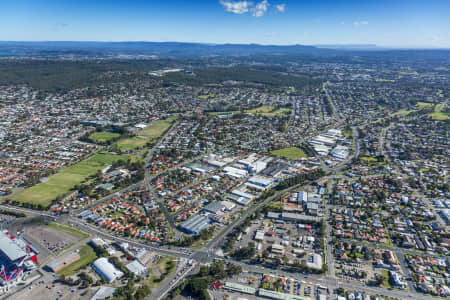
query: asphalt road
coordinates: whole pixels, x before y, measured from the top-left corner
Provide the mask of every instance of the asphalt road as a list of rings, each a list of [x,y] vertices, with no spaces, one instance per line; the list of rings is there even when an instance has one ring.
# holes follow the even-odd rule
[[[390,290],[374,287],[368,287],[362,284],[337,280],[331,271],[327,276],[321,275],[304,274],[287,272],[279,269],[273,269],[258,265],[252,265],[242,262],[224,258],[215,255],[215,250],[224,240],[226,236],[235,228],[244,222],[246,218],[260,209],[278,196],[296,189],[302,185],[297,185],[282,191],[278,191],[272,196],[264,200],[249,207],[247,211],[234,220],[213,238],[200,250],[193,252],[187,251],[181,248],[172,247],[172,248],[157,245],[153,245],[111,234],[93,226],[79,219],[72,216],[55,216],[48,213],[13,207],[6,205],[0,205],[0,208],[15,211],[20,211],[32,216],[38,216],[50,218],[56,221],[71,224],[78,227],[94,236],[97,236],[120,243],[125,242],[135,246],[141,247],[162,255],[167,255],[185,259],[194,259],[200,263],[206,264],[210,263],[216,259],[221,259],[239,265],[245,270],[253,272],[264,273],[293,278],[302,281],[311,281],[315,284],[326,286],[332,289],[340,287],[351,290],[362,291],[373,294],[378,294],[402,299],[413,298],[418,299],[414,289],[409,292],[405,292],[397,290]],[[336,173],[351,164],[353,158],[359,156],[359,139],[358,132],[356,127],[352,127],[355,149],[353,155],[340,165],[333,168],[324,168],[327,172]],[[403,253],[416,253],[411,251],[394,247],[387,247],[367,244],[368,247],[380,248],[394,251],[398,256],[403,269],[407,271],[404,260],[400,259]],[[150,182],[153,177],[149,175],[148,167],[146,169],[146,176],[144,180],[121,191],[125,191],[136,187],[143,184],[151,188]],[[178,278],[176,282],[172,282],[172,277],[162,283],[162,287],[172,288],[193,270],[190,270]],[[148,155],[146,161],[146,167],[155,149],[163,139],[162,137]],[[333,263],[331,249],[327,247],[327,257],[331,267]],[[99,201],[106,201],[116,196],[116,193],[104,198]],[[421,294],[419,299],[435,299]],[[164,136],[170,133],[169,129]],[[428,256],[441,257],[436,255],[430,255]],[[329,229],[326,236],[330,235]],[[161,298],[163,294],[158,292]]]

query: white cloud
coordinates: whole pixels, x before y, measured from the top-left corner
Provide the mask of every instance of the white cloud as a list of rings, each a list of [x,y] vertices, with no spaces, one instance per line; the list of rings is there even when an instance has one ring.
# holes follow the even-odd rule
[[[367,25],[370,23],[367,21],[355,21],[354,23],[353,21],[353,26],[357,27],[361,25]]]
[[[250,1],[241,1],[223,0],[218,1],[224,8],[228,12],[235,14],[245,14],[251,12],[253,16],[258,18],[264,16],[267,11],[271,5],[268,0],[263,0],[255,4]],[[274,9],[278,12],[284,12],[286,9],[286,4],[279,4],[274,6]]]
[[[228,12],[235,14],[243,14],[248,12],[253,3],[248,1],[231,1],[221,0],[220,3],[225,9]]]
[[[285,12],[286,8],[286,4],[279,4],[275,6],[276,10],[279,12]]]
[[[267,11],[270,4],[267,0],[264,0],[256,4],[254,8],[252,8],[253,16],[256,17],[260,17],[264,16],[265,12]]]

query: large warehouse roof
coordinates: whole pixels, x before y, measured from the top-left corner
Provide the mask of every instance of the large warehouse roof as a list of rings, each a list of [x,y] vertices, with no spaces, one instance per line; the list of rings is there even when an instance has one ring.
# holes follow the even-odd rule
[[[27,255],[24,249],[18,245],[18,243],[9,236],[4,233],[5,232],[0,232],[0,249],[11,261],[15,261]]]
[[[186,230],[187,232],[197,234],[201,231],[209,226],[209,218],[205,216],[201,215],[196,215],[185,221],[180,225],[182,229]]]
[[[98,259],[94,262],[93,266],[98,273],[102,276],[106,277],[107,281],[110,282],[114,281],[114,280],[123,276],[123,273],[119,270],[118,270],[109,262],[107,258],[103,257]]]

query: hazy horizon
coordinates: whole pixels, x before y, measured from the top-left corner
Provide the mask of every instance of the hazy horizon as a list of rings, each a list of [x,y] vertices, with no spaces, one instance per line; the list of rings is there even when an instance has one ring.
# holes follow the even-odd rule
[[[450,19],[441,12],[450,11],[450,1],[443,0],[421,1],[417,0],[403,1],[374,0],[362,1],[349,0],[335,1],[326,0],[310,1],[276,0],[238,1],[224,0],[200,0],[187,3],[179,0],[155,1],[136,0],[132,1],[117,0],[81,1],[23,0],[0,3],[0,27],[9,29],[0,32],[0,41],[98,41],[111,42],[136,41],[205,43],[216,44],[309,45],[336,45],[375,44],[380,47],[395,48],[450,48]]]

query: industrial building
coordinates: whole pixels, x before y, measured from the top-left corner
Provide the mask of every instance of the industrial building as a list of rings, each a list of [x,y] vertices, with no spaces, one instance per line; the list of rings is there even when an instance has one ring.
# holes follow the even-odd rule
[[[187,220],[180,224],[180,228],[186,232],[190,234],[199,234],[202,230],[207,228],[209,225],[209,218],[203,215],[195,215]]]
[[[49,263],[47,264],[47,268],[56,273],[63,269],[63,268],[80,259],[80,255],[75,252],[73,252],[53,260]]]
[[[274,181],[271,179],[259,176],[253,176],[248,179],[249,184],[250,183],[264,188],[266,188],[273,184]]]
[[[217,214],[224,211],[227,208],[219,202],[217,201],[210,203],[203,208],[203,211],[214,214]]]
[[[120,270],[116,269],[114,265],[109,262],[107,258],[103,257],[101,257],[95,261],[92,267],[99,275],[105,277],[108,283],[112,282],[121,277],[124,275]]]

